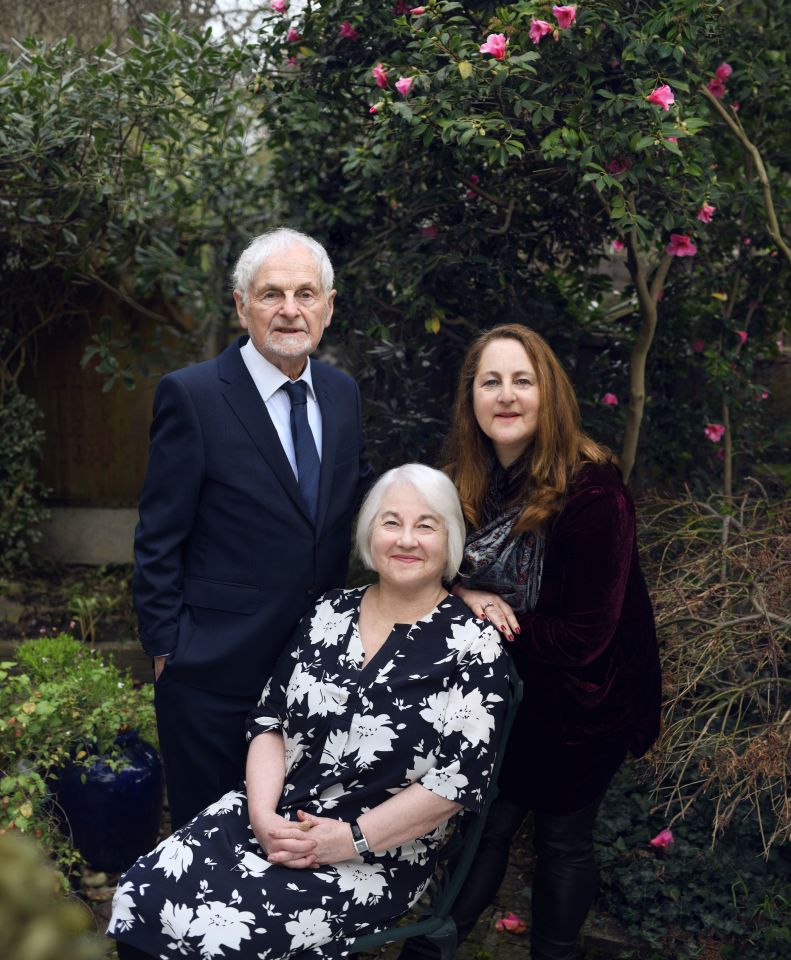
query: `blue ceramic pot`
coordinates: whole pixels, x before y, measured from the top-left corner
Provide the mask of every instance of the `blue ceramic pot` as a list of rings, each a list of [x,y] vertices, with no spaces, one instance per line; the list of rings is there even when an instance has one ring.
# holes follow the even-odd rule
[[[152,849],[156,842],[161,820],[163,796],[163,777],[160,759],[156,749],[133,733],[120,735],[117,742],[121,745],[121,763],[114,761],[114,770],[103,757],[98,757],[84,765],[70,765],[60,773],[56,798],[66,822],[63,828],[92,869],[115,873],[125,870],[141,855]]]

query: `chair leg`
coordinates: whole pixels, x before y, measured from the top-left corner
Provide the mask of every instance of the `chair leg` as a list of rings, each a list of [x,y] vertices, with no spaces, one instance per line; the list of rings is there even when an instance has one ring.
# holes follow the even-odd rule
[[[452,960],[456,951],[458,942],[456,925],[453,919],[449,917],[439,929],[426,938],[437,946],[440,956],[440,960]]]

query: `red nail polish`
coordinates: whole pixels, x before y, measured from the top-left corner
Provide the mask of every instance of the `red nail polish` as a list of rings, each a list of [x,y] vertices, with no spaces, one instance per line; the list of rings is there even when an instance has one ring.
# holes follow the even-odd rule
[[[514,638],[513,634],[508,633],[508,640],[513,642]]]
[[[499,629],[500,629],[501,632],[505,632],[507,631],[507,627],[505,625],[501,625]]]
[[[514,631],[518,636],[521,632],[521,628],[520,627],[516,627]]]

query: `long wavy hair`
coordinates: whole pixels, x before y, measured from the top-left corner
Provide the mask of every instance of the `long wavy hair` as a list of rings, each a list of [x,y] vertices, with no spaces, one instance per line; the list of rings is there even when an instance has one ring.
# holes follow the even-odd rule
[[[538,333],[520,324],[503,324],[490,329],[476,338],[467,351],[460,373],[450,433],[445,443],[443,459],[446,471],[456,485],[467,522],[474,527],[479,527],[488,483],[488,466],[494,454],[492,443],[478,425],[473,408],[473,387],[482,354],[487,345],[498,339],[513,339],[523,346],[535,371],[539,393],[538,424],[533,440],[521,456],[525,461],[524,482],[513,503],[523,502],[524,506],[514,527],[514,532],[540,531],[563,506],[570,484],[583,464],[615,462],[613,454],[581,431],[579,407],[571,382],[551,348]]]

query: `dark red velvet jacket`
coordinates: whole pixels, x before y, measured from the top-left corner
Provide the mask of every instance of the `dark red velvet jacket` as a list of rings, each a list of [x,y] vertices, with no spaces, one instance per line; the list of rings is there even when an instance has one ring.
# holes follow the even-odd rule
[[[587,805],[604,789],[628,750],[640,757],[659,735],[661,678],[652,606],[638,561],[633,502],[614,465],[587,465],[580,471],[567,500],[548,531],[540,592],[535,610],[520,617],[521,635],[509,646],[525,685],[525,695],[510,741],[500,781],[502,791],[536,807],[562,813]]]

